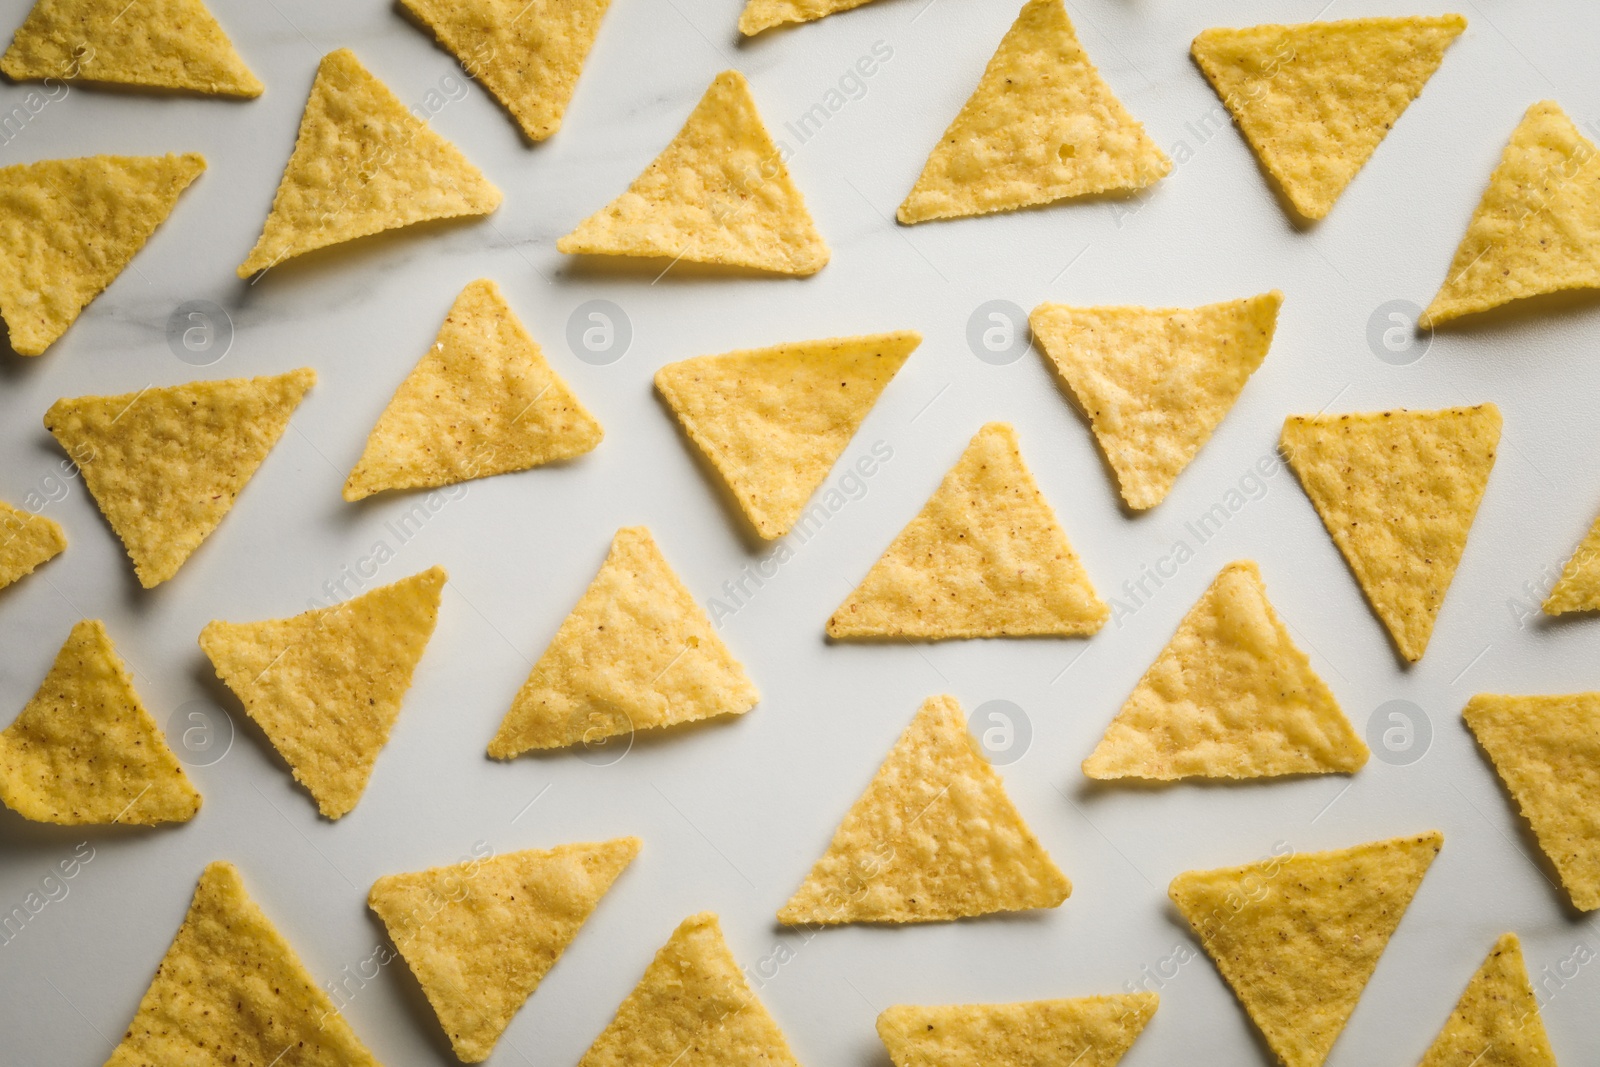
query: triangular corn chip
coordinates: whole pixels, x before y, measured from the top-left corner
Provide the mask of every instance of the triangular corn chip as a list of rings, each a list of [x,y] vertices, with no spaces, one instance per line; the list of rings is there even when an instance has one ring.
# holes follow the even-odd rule
[[[1158,504],[1226,415],[1270,347],[1283,294],[1276,290],[1259,296],[1194,308],[1076,307],[1042,303],[1030,315],[1031,332],[1085,414],[1130,508],[1145,509]]]
[[[1396,410],[1363,414],[1292,416],[1286,419],[1279,444],[1318,513],[1402,655],[1412,663],[1422,657],[1464,548],[1494,461],[1503,421],[1497,407],[1491,404],[1426,411]]]
[[[58,400],[45,415],[44,424],[78,465],[100,509],[125,546],[142,585],[148,589],[172,577],[223,518],[287,426],[290,416],[316,378],[314,370],[303,369],[272,377],[203,381],[115,396],[88,396]]]
[[[17,80],[54,79],[158,88],[246,98],[259,97],[264,87],[246,66],[202,0],[38,0],[0,61],[0,71]]]
[[[630,836],[601,843],[567,844],[548,851],[526,850],[423,871],[382,877],[373,885],[367,902],[383,921],[392,941],[410,966],[451,1041],[458,1059],[471,1063],[486,1060],[512,1018],[564,952],[614,880],[638,853],[640,840]]]
[[[827,633],[834,638],[886,637],[928,639],[1034,635],[1082,635],[1096,633],[1110,616],[1019,453],[1015,432],[1008,424],[989,423],[980,430],[918,515],[908,524],[828,622]]]
[[[743,668],[717,636],[708,617],[668,565],[647,528],[620,528],[601,568],[530,673],[487,749],[493,758],[509,758],[526,751],[596,743],[610,737],[724,715],[746,713],[760,697]]]
[[[853,9],[871,0],[748,0],[737,24],[742,35],[751,36],[773,27],[785,24],[813,21],[838,12]]]
[[[0,590],[29,574],[39,565],[55,557],[67,547],[66,537],[60,525],[48,518],[18,509],[0,501]]]
[[[578,1067],[674,1067],[799,1067],[781,1030],[751,988],[723,938],[716,914],[706,912],[687,917],[653,959],[635,989],[623,1000],[614,1018],[580,1060]]]
[[[1227,565],[1185,617],[1174,637],[1145,674],[1082,769],[1089,778],[1100,779],[1254,778],[1296,774],[1353,773],[1365,764],[1370,753],[1269,602],[1256,563],[1243,561]]]
[[[75,625],[39,689],[12,724],[0,734],[0,801],[30,820],[68,825],[117,823],[145,825],[187,821],[199,811],[201,800],[134,690],[131,679],[99,620],[83,620]]]
[[[244,279],[296,255],[424,221],[492,213],[502,201],[501,192],[451,144],[410,112],[384,84],[363,67],[348,48],[326,54],[320,64],[302,119],[297,139],[258,242],[236,272]]]
[[[986,67],[979,84],[930,155],[918,180],[897,213],[902,224],[1004,211],[1085,195],[1139,190],[1168,174],[1172,164],[1110,90],[1079,43],[1061,0],[1028,0]]]
[[[1542,610],[1548,615],[1559,615],[1571,612],[1600,610],[1600,518],[1597,518],[1564,566],[1561,576],[1542,605]]]
[[[469,283],[456,300],[433,345],[400,386],[370,434],[363,453],[343,488],[344,499],[354,501],[385,490],[441,486],[496,474],[525,469],[587,453],[598,444],[604,431],[547,362],[492,280]]]
[[[436,567],[330,607],[312,610],[290,618],[238,624],[212,620],[198,638],[220,679],[231,689],[329,819],[337,819],[353,809],[363,793],[378,755],[387,741],[415,669],[433,633],[446,572]]]
[[[1600,692],[1565,695],[1527,696],[1480,694],[1470,698],[1462,717],[1494,765],[1578,909],[1588,911],[1600,909]]]
[[[1484,311],[1519,299],[1574,289],[1600,288],[1600,153],[1553,101],[1534,104],[1513,133],[1455,253],[1442,287],[1419,319],[1420,328],[1430,328],[1463,315]]]
[[[556,243],[562,253],[651,257],[734,266],[790,275],[812,275],[828,262],[829,252],[760,117],[744,76],[730,69],[715,78],[674,139],[622,194]]]
[[[1501,936],[1467,986],[1448,1021],[1420,1062],[1421,1067],[1558,1067],[1543,1024],[1538,1000],[1528,978],[1518,937],[1510,932]]]
[[[1281,856],[1238,867],[1181,873],[1171,884],[1168,893],[1267,1042],[1286,1067],[1317,1067],[1322,1064],[1356,1005],[1387,944],[1444,840],[1442,833],[1431,833],[1368,843],[1337,851]]]
[[[1325,215],[1442,62],[1444,52],[1466,26],[1465,18],[1455,14],[1439,16],[1374,17],[1291,25],[1262,25],[1239,29],[1207,29],[1193,40],[1191,53],[1263,165],[1300,216],[1318,220]]]
[[[1158,1008],[1159,998],[1154,992],[1136,993],[1003,1004],[972,1004],[929,1006],[893,1005],[878,1016],[877,1031],[896,1067],[1115,1067]]]
[[[227,862],[213,862],[204,869],[188,912],[126,1032],[104,1067],[148,1067],[159,1064],[228,1067],[245,1064],[280,1067],[380,1067],[288,944],[245,891],[237,869]]]
[[[39,356],[72,325],[83,309],[119,275],[171,211],[180,193],[205,169],[205,159],[197,154],[144,157],[98,156],[20,164],[0,169],[0,308],[8,328],[11,347],[22,356]]]
[[[886,386],[921,340],[920,333],[904,332],[800,342],[694,358],[662,367],[655,377],[656,386],[689,435],[721,477],[758,533],[769,540],[788,533]]]
[[[530,140],[540,141],[557,132],[610,0],[399,0],[405,10],[430,29],[444,47],[457,57],[465,70],[499,100]]]
[[[778,911],[779,922],[792,925],[861,922],[924,922],[1060,906],[1072,888],[1008,798],[1001,779],[971,737],[958,701],[948,695],[926,700],[838,828],[831,843],[792,898]]]

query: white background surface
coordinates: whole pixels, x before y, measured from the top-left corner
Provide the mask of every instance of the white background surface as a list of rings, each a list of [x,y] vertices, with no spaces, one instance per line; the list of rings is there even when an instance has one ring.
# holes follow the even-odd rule
[[[136,261],[42,359],[0,358],[0,499],[47,491],[63,457],[39,422],[54,398],[314,366],[321,379],[231,514],[172,582],[146,592],[78,480],[43,510],[68,530],[68,552],[0,595],[0,721],[27,702],[74,620],[102,617],[158,720],[197,699],[231,711],[238,733],[225,758],[190,770],[206,804],[192,824],[154,830],[50,828],[0,811],[0,911],[12,908],[85,839],[95,858],[0,954],[0,1062],[100,1064],[131,1017],[208,861],[226,857],[320,982],[364,961],[386,937],[364,902],[376,876],[463,859],[479,840],[499,852],[634,832],[645,848],[502,1039],[494,1064],[574,1064],[682,917],[717,910],[737,958],[753,971],[782,946],[759,991],[805,1065],[886,1065],[872,1020],[888,1004],[1023,999],[1116,992],[1193,940],[1164,895],[1175,873],[1260,859],[1281,841],[1302,852],[1439,827],[1447,841],[1329,1061],[1336,1065],[1416,1062],[1497,935],[1517,930],[1536,980],[1600,935],[1569,906],[1457,714],[1474,691],[1564,692],[1600,685],[1598,621],[1519,626],[1507,600],[1537,600],[1600,507],[1595,303],[1581,298],[1469,322],[1405,367],[1381,362],[1367,344],[1368,317],[1387,300],[1429,301],[1508,135],[1533,101],[1554,97],[1581,126],[1600,115],[1593,4],[1463,2],[1470,27],[1326,221],[1292,227],[1232,126],[1195,133],[1218,102],[1186,54],[1201,28],[1318,17],[1321,2],[1080,0],[1068,8],[1091,57],[1158,143],[1184,161],[1146,197],[899,228],[891,215],[1017,12],[1012,0],[890,0],[741,45],[734,38],[740,0],[614,0],[560,133],[531,149],[493,100],[473,85],[432,119],[507,195],[491,219],[383,236],[283,266],[252,287],[232,274],[260,231],[320,54],[347,45],[409,105],[460,74],[452,58],[381,0],[212,0],[212,8],[268,91],[249,103],[73,89],[0,149],[0,164],[96,153],[204,152],[210,165]],[[647,738],[611,767],[563,754],[495,764],[483,749],[527,671],[599,566],[615,527],[643,522],[702,601],[769,549],[750,544],[649,387],[662,363],[739,347],[900,327],[926,338],[868,418],[838,469],[884,440],[894,456],[721,630],[764,694],[750,715]],[[1360,730],[1384,701],[1412,700],[1432,722],[1432,748],[1409,767],[1373,760],[1358,776],[1217,787],[1090,789],[1077,765],[1218,568],[1237,557],[1258,559],[1273,600]],[[781,930],[774,919],[923,697],[944,690],[966,705],[1013,700],[1031,720],[1031,746],[1002,772],[1013,798],[1075,886],[1063,907],[1043,913],[896,929]],[[1135,611],[1090,640],[979,641],[917,646],[828,646],[823,621],[922,503],[980,423],[1006,419],[1103,596],[1187,540],[1195,556]],[[1292,475],[1282,469],[1206,544],[1184,530],[1273,448],[1285,414],[1490,401],[1506,414],[1502,452],[1426,659],[1405,670]],[[1287,294],[1273,350],[1213,439],[1153,514],[1125,515],[1085,428],[1034,352],[1005,367],[980,362],[965,342],[968,315],[985,300],[1195,305],[1275,288]],[[381,539],[396,551],[378,583],[441,564],[451,573],[436,633],[361,804],[329,824],[212,675],[195,639],[204,622],[292,615]],[[607,429],[599,450],[569,465],[474,482],[402,546],[386,526],[420,497],[343,503],[338,489],[391,392],[426,349],[458,290],[477,276],[496,278],[554,365]],[[834,256],[813,279],[746,278],[573,263],[553,241],[623,188],[670,138],[715,72],[742,69]],[[1127,1065],[1265,1063],[1266,1051],[1208,960],[1198,955],[1161,987],[1162,1005]],[[387,1065],[453,1062],[441,1030],[405,967],[394,963],[347,1006],[352,1028]],[[1544,1018],[1564,1064],[1600,1061],[1600,967],[1551,985]],[[168,350],[166,317],[189,298],[223,304],[238,332],[224,360],[198,371]],[[564,341],[571,311],[595,296],[616,301],[633,323],[630,351],[609,367],[580,363]],[[803,146],[784,130],[880,40],[893,57]],[[1400,4],[1338,0],[1324,17],[1410,11]],[[19,103],[29,87],[2,84],[0,113]],[[5,0],[6,34],[28,5]]]

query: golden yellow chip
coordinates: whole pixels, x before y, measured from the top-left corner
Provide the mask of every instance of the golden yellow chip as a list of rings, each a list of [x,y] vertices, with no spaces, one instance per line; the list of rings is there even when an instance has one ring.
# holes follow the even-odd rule
[[[613,881],[638,853],[639,839],[627,836],[601,843],[567,844],[551,850],[526,850],[418,872],[385,876],[373,885],[367,903],[381,918],[396,948],[411,968],[463,1063],[486,1060],[511,1020],[577,934]]]
[[[738,22],[739,31],[746,36],[751,36],[778,25],[812,21],[828,15],[860,6],[871,0],[748,0]]]
[[[18,509],[0,501],[0,590],[31,573],[36,567],[60,554],[68,545],[61,526],[48,518]]]
[[[246,98],[259,97],[264,87],[246,66],[202,0],[38,0],[0,61],[0,71],[15,80],[51,79],[149,87]]]
[[[353,809],[363,793],[378,755],[387,741],[415,669],[433,633],[446,572],[435,567],[329,608],[315,609],[290,618],[240,624],[211,621],[198,640],[220,679],[231,689],[329,819],[337,819]]]
[[[571,458],[589,452],[599,443],[604,431],[547,362],[492,280],[471,282],[457,298],[431,349],[404,380],[371,432],[364,451],[343,488],[344,499],[354,501],[385,490],[441,486]]]
[[[1115,97],[1079,43],[1061,0],[1028,0],[987,66],[978,85],[930,155],[921,174],[897,214],[902,223],[989,213],[1048,203],[1068,197],[1137,190],[1153,184],[1171,170],[1171,162]]]
[[[20,356],[39,356],[71,326],[83,309],[119,275],[171,211],[180,193],[205,169],[205,158],[196,154],[144,157],[100,156],[44,161],[0,168],[0,308],[9,330],[10,345]]]
[[[1415,836],[1372,842],[1337,851],[1281,855],[1240,867],[1182,873],[1170,883],[1169,894],[1277,1057],[1288,1067],[1320,1067],[1357,1003],[1380,957],[1444,840],[1441,833],[1431,832]]]
[[[155,1065],[253,1065],[281,1067],[379,1067],[292,949],[248,895],[236,868],[220,860],[205,867],[187,914],[135,1016],[104,1067],[151,1067]]]
[[[1543,696],[1475,695],[1467,704],[1462,716],[1496,769],[1556,869],[1575,907],[1588,912],[1600,908],[1600,692]]]
[[[1511,137],[1455,253],[1443,285],[1419,320],[1419,327],[1430,328],[1463,315],[1484,311],[1519,299],[1566,290],[1600,288],[1600,155],[1555,102],[1545,101],[1532,105]]]
[[[1380,17],[1204,31],[1193,40],[1191,53],[1264,166],[1298,214],[1308,219],[1322,219],[1439,66],[1449,45],[1467,27],[1464,17],[1455,15]]]
[[[783,156],[763,124],[743,74],[730,69],[715,78],[674,139],[621,195],[556,242],[562,253],[664,258],[733,266],[792,275],[812,275],[828,262],[829,252],[789,174]]]
[[[148,589],[172,577],[229,511],[239,494],[283,432],[295,408],[316,379],[315,371],[303,369],[272,377],[203,381],[115,396],[88,396],[58,400],[45,415],[44,425],[78,465],[100,509],[125,546],[142,585]]]
[[[1560,578],[1552,588],[1541,609],[1547,614],[1559,615],[1571,612],[1600,610],[1600,518],[1597,518],[1564,567]]]
[[[1405,659],[1416,662],[1426,650],[1438,613],[1462,555],[1496,455],[1503,420],[1497,407],[1491,404],[1426,411],[1396,410],[1363,414],[1292,416],[1285,421],[1279,445],[1374,609]]]
[[[620,528],[603,565],[530,673],[488,747],[490,757],[506,759],[527,751],[601,742],[607,738],[716,716],[746,713],[760,697],[742,667],[716,634],[708,617],[668,565],[647,528]]]
[[[490,214],[501,204],[501,192],[451,144],[418,118],[346,48],[323,56],[302,118],[298,136],[258,242],[236,272],[243,279],[303,253],[423,221]]]
[[[922,340],[919,333],[904,332],[800,342],[694,358],[662,367],[655,377],[656,386],[691,438],[722,478],[757,532],[767,540],[782,536],[790,530],[891,379]]]
[[[610,0],[399,0],[404,9],[432,31],[442,45],[458,58],[467,74],[479,81],[507,109],[530,140],[541,141],[558,130]]]
[[[1191,308],[1093,307],[1041,304],[1029,315],[1032,334],[1084,413],[1130,507],[1143,510],[1158,504],[1227,414],[1270,347],[1283,294],[1276,290],[1254,297]]]
[[[1508,933],[1501,936],[1467,986],[1448,1021],[1423,1058],[1420,1067],[1558,1067],[1546,1034],[1537,998],[1529,980],[1517,935]]]
[[[198,812],[202,801],[134,690],[132,680],[99,620],[83,620],[75,625],[39,689],[12,724],[0,734],[0,801],[30,820],[67,825],[120,823],[144,825],[187,821]]]
[[[1243,561],[1227,565],[1183,620],[1176,634],[1145,674],[1082,769],[1089,778],[1100,779],[1253,778],[1295,774],[1353,773],[1365,764],[1370,753],[1269,602],[1256,563]]]
[[[578,1063],[578,1067],[736,1067],[799,1067],[779,1027],[751,988],[723,938],[716,914],[705,912],[686,918],[651,962],[637,986],[622,1002],[615,1016]]]
[[[1017,1003],[925,1006],[895,1005],[878,1015],[877,1031],[896,1067],[1115,1067],[1157,1010],[1160,998],[1153,992]]]
[[[831,843],[795,894],[778,912],[779,922],[792,925],[941,921],[994,913],[1060,906],[1072,888],[1008,798],[1001,779],[969,735],[959,703],[951,696],[934,696],[925,701],[868,786],[843,819]]]
[[[1097,595],[1073,549],[1021,457],[1014,430],[1008,424],[990,423],[981,429],[918,515],[908,524],[828,622],[827,633],[834,638],[890,638],[939,639],[1033,635],[1083,635],[1097,632],[1109,616],[1109,608]]]

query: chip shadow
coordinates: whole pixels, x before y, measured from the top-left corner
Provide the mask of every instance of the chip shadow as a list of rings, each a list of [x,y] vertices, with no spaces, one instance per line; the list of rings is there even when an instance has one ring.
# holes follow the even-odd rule
[[[1523,331],[1533,322],[1547,322],[1553,324],[1592,324],[1600,307],[1600,289],[1568,289],[1520,298],[1496,307],[1463,315],[1435,325],[1431,331],[1437,334],[1480,334],[1491,336]],[[1418,335],[1428,332],[1419,327]]]
[[[786,281],[809,277],[728,264],[696,262],[685,258],[649,257],[585,253],[565,254],[568,263],[560,269],[560,273],[574,279],[645,280],[651,285],[664,281],[681,283],[718,279],[754,279]]]
[[[450,1040],[409,963],[401,956],[381,918],[369,907],[364,909],[365,917],[377,936],[376,944],[386,947],[393,956],[383,968],[383,972],[395,972],[395,977],[389,982],[396,995],[403,1003],[405,1015],[411,1026],[414,1039],[423,1042],[433,1049],[442,1064],[459,1062]],[[381,976],[366,982],[382,980]],[[363,986],[354,993],[358,995]]]
[[[1572,923],[1586,922],[1594,917],[1594,913],[1582,911],[1575,906],[1558,870],[1553,863],[1522,809],[1520,802],[1512,793],[1493,760],[1463,720],[1457,717],[1458,728],[1471,739],[1473,746],[1487,771],[1494,779],[1496,791],[1506,807],[1506,811],[1515,828],[1516,839],[1506,838],[1517,849],[1549,885],[1551,893],[1564,918]],[[1493,816],[1488,812],[1479,812],[1487,821]]]

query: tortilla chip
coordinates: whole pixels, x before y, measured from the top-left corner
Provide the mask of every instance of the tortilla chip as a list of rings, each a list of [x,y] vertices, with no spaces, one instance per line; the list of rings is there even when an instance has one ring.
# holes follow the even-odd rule
[[[1168,893],[1274,1052],[1286,1067],[1317,1067],[1322,1064],[1357,1003],[1383,951],[1443,842],[1443,834],[1432,833],[1367,843],[1342,850],[1282,856],[1243,866],[1179,874]]]
[[[188,913],[124,1036],[105,1067],[148,1067],[159,1064],[205,1067],[244,1064],[280,1067],[380,1067],[287,943],[245,891],[237,869],[227,862],[213,862],[204,869]]]
[[[1301,217],[1318,220],[1325,215],[1442,62],[1444,52],[1467,25],[1465,18],[1455,14],[1439,16],[1374,17],[1293,25],[1262,25],[1239,29],[1207,29],[1193,40],[1191,53],[1265,168]]]
[[[749,268],[790,275],[812,275],[827,263],[830,254],[788,172],[784,159],[762,122],[743,74],[729,69],[716,77],[671,143],[620,196],[556,242],[562,253],[666,258]]]
[[[619,1007],[615,1017],[584,1055],[577,1067],[670,1067],[681,1062],[696,1067],[799,1067],[780,1029],[751,988],[723,938],[716,914],[705,912],[685,919],[647,968],[639,983]]]
[[[132,680],[99,620],[82,620],[74,626],[38,691],[0,738],[0,801],[30,820],[66,825],[121,823],[139,825],[187,821],[198,812],[202,801],[133,688]]]
[[[1250,376],[1265,358],[1273,337],[1282,293],[1276,290],[1258,296],[1195,308],[1081,307],[1042,303],[1029,315],[1032,334],[1084,413],[1130,507],[1141,510],[1158,505],[1237,400]]]
[[[216,671],[317,802],[322,815],[334,820],[349,812],[361,798],[380,750],[386,743],[415,670],[433,632],[446,573],[435,567],[335,606],[312,610],[290,618],[239,624],[211,621],[198,640]]]
[[[955,638],[1033,635],[1086,635],[1098,631],[1109,615],[1020,454],[1014,429],[1006,423],[989,423],[980,430],[920,513],[909,523],[828,622],[827,633],[834,638],[886,637],[937,640]]]
[[[1019,1003],[928,1006],[895,1005],[882,1012],[877,1019],[877,1031],[896,1067],[1115,1067],[1158,1008],[1159,998],[1154,992],[1136,993]]]
[[[1559,615],[1571,612],[1600,610],[1600,518],[1597,518],[1564,567],[1561,576],[1542,605],[1542,610],[1548,615]]]
[[[1494,461],[1503,421],[1497,406],[1491,404],[1426,411],[1396,410],[1364,414],[1290,416],[1285,422],[1279,445],[1381,621],[1408,662],[1419,660],[1427,647],[1439,611],[1461,557]]]
[[[1545,101],[1532,105],[1511,137],[1455,253],[1444,284],[1419,319],[1419,327],[1427,329],[1464,315],[1484,311],[1519,299],[1567,290],[1600,288],[1600,155],[1555,102]]]
[[[1508,933],[1501,936],[1468,985],[1445,1026],[1427,1052],[1418,1067],[1558,1067],[1544,1028],[1538,1001],[1530,984],[1517,935]]]
[[[264,86],[246,66],[202,0],[38,0],[0,61],[0,71],[15,80],[51,79],[161,88],[244,98],[260,97]]]
[[[1166,781],[1190,777],[1243,779],[1297,774],[1354,773],[1368,761],[1368,750],[1271,605],[1255,562],[1243,561],[1228,564],[1185,617],[1176,634],[1141,680],[1082,769],[1090,779],[1136,778]]]
[[[742,35],[751,36],[778,25],[813,21],[835,13],[861,6],[871,0],[748,0],[737,24]]]
[[[49,518],[17,509],[0,500],[0,590],[31,573],[36,567],[60,554],[67,546],[67,540],[61,526]]]
[[[524,469],[585,454],[598,445],[604,431],[548,363],[493,281],[485,279],[470,283],[457,298],[431,349],[404,380],[371,432],[364,451],[343,488],[344,500],[355,501],[384,490],[435,487]]]
[[[295,408],[316,379],[315,371],[304,368],[273,377],[203,381],[109,397],[91,396],[57,400],[45,415],[44,425],[75,461],[100,509],[125,546],[142,586],[148,589],[172,577],[229,511],[239,494],[283,432]]]
[[[22,356],[39,356],[72,325],[83,309],[119,275],[171,211],[180,193],[206,168],[202,155],[171,155],[146,157],[100,156],[44,161],[0,168],[0,307],[8,328],[11,347]]]
[[[902,332],[801,342],[690,359],[663,367],[655,377],[656,386],[691,438],[720,475],[760,536],[772,540],[789,532],[889,382],[922,339],[915,331]]]
[[[1173,165],[1105,84],[1076,37],[1061,0],[1028,0],[987,66],[979,84],[929,156],[923,171],[896,215],[902,224],[1004,211],[1086,195],[1139,190],[1167,175]]]
[[[398,0],[405,9],[432,31],[441,44],[458,58],[466,72],[481,83],[506,108],[530,140],[541,141],[557,131],[609,4],[608,0]]]
[[[451,144],[418,118],[346,48],[323,56],[302,119],[297,139],[258,242],[236,272],[244,279],[296,255],[422,221],[490,214],[501,204],[501,192]]]
[[[374,883],[367,903],[380,916],[395,946],[411,968],[463,1063],[486,1060],[511,1020],[566,949],[617,876],[637,855],[640,839],[627,836],[602,843],[567,844],[548,851],[527,850],[419,872],[386,876]]]
[[[743,714],[756,704],[760,694],[716,633],[709,619],[666,562],[649,531],[641,526],[619,529],[601,569],[532,670],[489,745],[488,755],[504,760],[532,749],[560,748],[716,716]]]
[[[1008,798],[1001,779],[969,735],[960,704],[950,695],[927,698],[870,783],[845,816],[828,848],[777,917],[783,924],[895,923],[941,921],[1001,912],[1058,907],[1072,888]]]
[[[1600,910],[1600,692],[1542,696],[1474,695],[1463,710],[1463,718],[1487,754],[1560,877],[1575,907],[1584,911]]]

